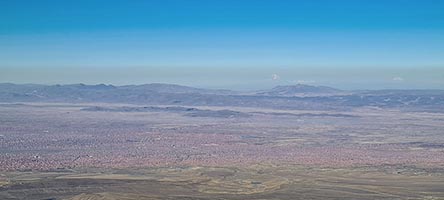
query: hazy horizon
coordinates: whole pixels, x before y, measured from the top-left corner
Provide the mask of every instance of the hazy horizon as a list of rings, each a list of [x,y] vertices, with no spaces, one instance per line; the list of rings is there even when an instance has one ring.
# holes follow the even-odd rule
[[[82,83],[89,84],[105,83],[119,85],[158,82],[209,88],[224,88],[236,90],[251,90],[298,83],[329,86],[346,89],[444,89],[444,11],[444,3],[440,1],[356,1],[344,0],[332,2],[328,1],[218,1],[138,1],[134,2],[116,1],[105,5],[97,1],[77,1],[73,3],[47,0],[35,2],[7,1],[0,2],[0,82],[52,84]]]

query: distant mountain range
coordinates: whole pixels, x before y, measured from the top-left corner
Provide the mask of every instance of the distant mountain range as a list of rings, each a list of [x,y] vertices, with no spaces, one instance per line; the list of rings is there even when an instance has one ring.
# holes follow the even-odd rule
[[[346,92],[341,90],[329,87],[323,86],[315,86],[300,84],[296,84],[298,85],[293,85],[277,86],[269,90],[259,92],[255,93],[259,95],[276,96],[326,96],[342,94],[346,94]]]
[[[304,85],[277,86],[269,90],[242,92],[227,90],[221,90],[203,89],[171,84],[162,84],[158,83],[139,85],[116,86],[103,84],[95,85],[76,84],[66,85],[11,84],[4,83],[0,85],[0,102],[64,102],[69,103],[92,102],[117,103],[124,103],[150,105],[175,105],[198,106],[232,106],[289,109],[310,109],[323,110],[336,109],[345,110],[357,107],[367,106],[395,108],[417,111],[444,112],[444,90],[380,90],[346,91],[329,87]]]

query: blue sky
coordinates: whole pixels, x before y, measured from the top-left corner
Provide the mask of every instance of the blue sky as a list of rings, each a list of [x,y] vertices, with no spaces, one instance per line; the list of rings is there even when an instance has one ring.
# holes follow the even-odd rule
[[[214,0],[104,1],[93,0],[63,1],[35,0],[27,1],[0,1],[0,82],[31,83],[86,83],[137,84],[153,82],[164,82],[206,87],[240,89],[256,89],[288,84],[305,83],[319,85],[328,85],[348,89],[371,88],[433,88],[444,89],[444,0],[405,1],[397,0],[302,0],[298,1],[274,0]]]

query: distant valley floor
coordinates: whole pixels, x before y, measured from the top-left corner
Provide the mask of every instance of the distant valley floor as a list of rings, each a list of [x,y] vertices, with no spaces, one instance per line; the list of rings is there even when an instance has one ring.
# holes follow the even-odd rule
[[[7,199],[43,199],[47,198],[96,199],[104,198],[129,199],[186,199],[192,197],[196,199],[272,199],[273,195],[278,199],[296,199],[297,194],[302,199],[333,197],[340,199],[347,196],[363,199],[395,199],[410,196],[418,199],[444,197],[444,140],[444,114],[435,112],[411,112],[370,107],[360,107],[345,111],[289,110],[265,108],[239,107],[149,105],[90,103],[67,104],[57,103],[1,103],[0,111],[0,199]]]

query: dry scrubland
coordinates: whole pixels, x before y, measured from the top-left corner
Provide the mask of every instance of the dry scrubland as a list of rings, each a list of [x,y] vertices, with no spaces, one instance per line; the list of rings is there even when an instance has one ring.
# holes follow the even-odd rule
[[[444,198],[444,113],[410,112],[369,107],[360,107],[345,111],[284,110],[234,107],[207,107],[141,106],[117,104],[52,104],[48,103],[10,104],[0,104],[0,199],[227,199],[359,199],[435,199]]]

